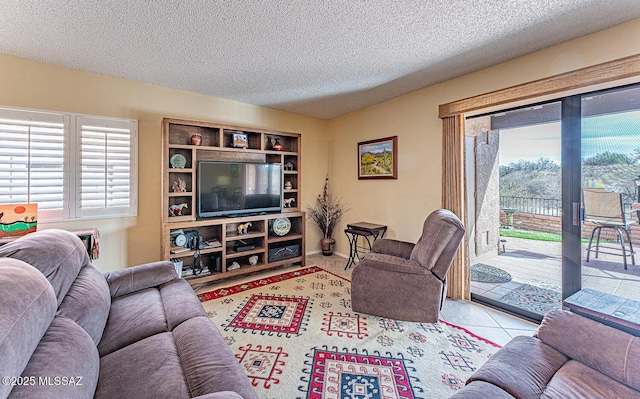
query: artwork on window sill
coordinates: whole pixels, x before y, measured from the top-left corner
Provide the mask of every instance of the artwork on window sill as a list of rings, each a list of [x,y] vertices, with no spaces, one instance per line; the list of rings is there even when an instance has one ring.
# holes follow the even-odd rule
[[[22,236],[32,232],[35,232],[37,228],[37,216],[38,204],[0,204],[0,238],[5,237],[13,237]]]
[[[366,141],[358,143],[358,179],[397,179],[397,136]]]

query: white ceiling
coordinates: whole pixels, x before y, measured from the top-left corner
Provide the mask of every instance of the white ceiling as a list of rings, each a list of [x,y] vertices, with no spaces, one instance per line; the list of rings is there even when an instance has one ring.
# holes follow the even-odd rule
[[[0,0],[0,52],[63,66],[324,118],[331,118],[443,81],[640,17],[640,0],[255,0]],[[636,38],[620,38],[619,46]]]

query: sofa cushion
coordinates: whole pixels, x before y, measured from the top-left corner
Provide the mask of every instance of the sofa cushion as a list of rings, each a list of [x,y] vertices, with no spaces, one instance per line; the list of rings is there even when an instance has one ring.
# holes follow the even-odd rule
[[[191,318],[199,316],[207,316],[201,303],[188,282],[182,279],[177,279],[161,285],[159,290],[169,331],[171,331],[183,322]]]
[[[640,391],[640,373],[638,373],[637,365],[640,358],[640,338],[573,313],[565,311],[557,310],[546,315],[536,333],[537,337],[548,345],[563,353],[569,357],[636,389]]]
[[[474,381],[466,385],[464,389],[457,392],[457,393],[450,397],[450,399],[476,399],[480,398],[501,399],[514,399],[514,397],[500,388],[487,382],[481,381]]]
[[[61,230],[43,230],[27,235],[0,247],[0,257],[8,257],[24,261],[37,269],[48,279],[54,290],[59,306],[78,275],[82,266],[89,263],[89,259],[85,246],[77,236],[69,232]]]
[[[241,368],[237,367],[238,361],[233,354],[228,345],[218,331],[216,327],[207,317],[202,316],[190,319],[176,327],[173,332],[176,346],[179,353],[189,389],[192,396],[202,395],[209,392],[224,391],[232,391],[237,392],[245,399],[259,399],[246,375]]]
[[[526,336],[519,336],[514,338],[509,342],[472,375],[467,382],[484,381],[497,386],[517,398],[536,398],[540,396],[556,371],[568,360],[566,356],[535,338]]]
[[[244,399],[243,397],[238,394],[234,392],[230,391],[220,391],[222,392],[218,392],[210,393],[196,397],[192,398],[195,399]]]
[[[68,318],[74,321],[82,327],[91,337],[96,345],[100,342],[107,320],[109,313],[111,304],[111,300],[108,287],[103,275],[96,267],[91,264],[86,264],[81,269],[77,277],[70,288],[59,307],[57,314]]]
[[[545,399],[554,399],[558,398],[569,399],[582,399],[586,398],[595,399],[621,399],[636,398],[640,397],[640,392],[636,391],[629,387],[575,360],[570,360],[555,374],[545,389],[541,397]]]
[[[110,314],[99,348],[101,357],[132,343],[155,334],[171,331],[184,321],[197,316],[207,316],[200,302],[187,281],[180,279],[175,279],[154,288],[150,288],[113,298]]]
[[[118,297],[112,300],[110,313],[98,348],[101,357],[133,343],[156,334],[168,331],[167,323],[160,293],[157,288],[150,288],[134,293]]]
[[[100,377],[95,394],[95,399],[134,398],[138,399],[181,398],[190,397],[185,381],[184,374],[175,344],[171,333],[167,332],[148,337],[102,357],[100,361]],[[216,357],[215,353],[209,353],[208,356]]]
[[[54,318],[57,305],[57,301],[52,287],[43,275],[36,269],[21,261],[8,258],[0,258],[0,377],[13,376],[20,376],[27,365],[29,359]],[[6,398],[12,389],[12,385],[0,384],[0,398]]]
[[[69,399],[92,398],[98,381],[99,367],[99,357],[95,344],[89,335],[73,321],[65,317],[56,316],[31,357],[27,366],[21,376],[26,377],[35,377],[35,385],[15,386],[8,399],[39,399],[62,398]]]

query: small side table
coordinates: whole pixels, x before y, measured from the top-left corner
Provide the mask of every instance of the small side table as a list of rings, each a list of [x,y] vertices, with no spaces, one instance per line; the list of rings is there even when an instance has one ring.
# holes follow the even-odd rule
[[[345,270],[349,268],[352,265],[356,263],[356,259],[360,259],[361,251],[371,251],[372,246],[372,242],[379,238],[383,237],[387,229],[387,225],[380,225],[367,222],[359,222],[357,223],[347,224],[347,228],[345,229],[345,233],[349,241],[350,249],[349,258]],[[367,247],[358,244],[358,237],[363,237],[366,241]],[[364,255],[365,252],[361,253]]]

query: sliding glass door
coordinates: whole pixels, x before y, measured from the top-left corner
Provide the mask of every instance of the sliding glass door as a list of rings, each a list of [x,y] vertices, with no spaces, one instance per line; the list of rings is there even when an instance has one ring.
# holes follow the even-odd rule
[[[468,214],[472,219],[469,242],[471,291],[473,298],[534,320],[539,320],[545,312],[561,307],[562,263],[562,155],[561,151],[562,129],[562,101],[553,101],[467,119],[465,130],[467,137],[467,182],[471,182]]]
[[[469,250],[471,261],[471,298],[539,321],[547,311],[563,307],[561,301],[584,286],[629,297],[640,290],[632,249],[640,235],[636,215],[630,212],[636,208],[640,191],[640,87],[624,87],[617,89],[567,97],[467,119],[465,128],[469,215]],[[604,196],[622,212],[618,222],[611,213],[617,210],[602,204]],[[605,194],[594,200],[606,213],[599,216],[590,200],[601,190]],[[589,247],[589,240],[593,231],[594,240]]]

